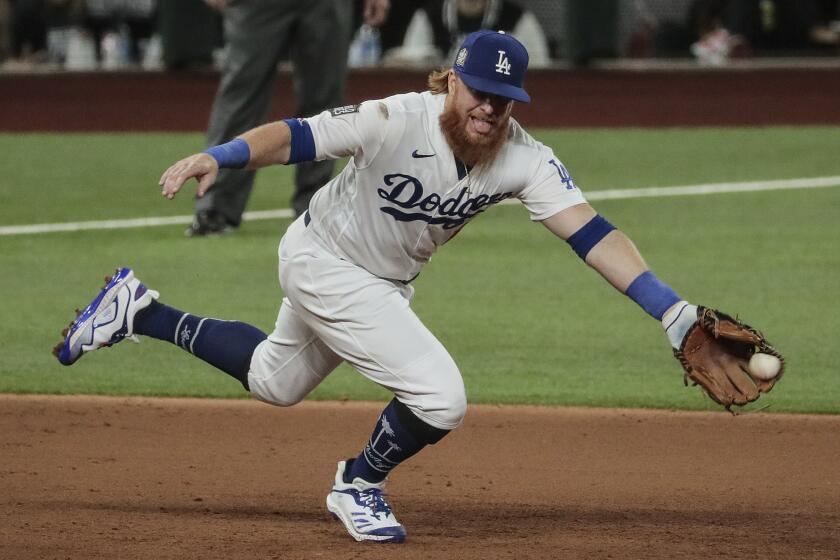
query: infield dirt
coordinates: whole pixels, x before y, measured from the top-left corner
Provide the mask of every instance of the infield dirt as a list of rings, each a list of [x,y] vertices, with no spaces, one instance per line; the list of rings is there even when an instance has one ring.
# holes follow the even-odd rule
[[[339,459],[354,455],[368,436],[382,403],[305,403],[285,410],[250,401],[0,395],[0,558],[240,559],[271,558],[456,558],[460,559],[531,558],[840,558],[840,417],[758,413],[733,417],[725,413],[479,406],[471,406],[463,427],[403,465],[393,476],[389,488],[393,507],[410,534],[405,545],[356,544],[323,506]]]

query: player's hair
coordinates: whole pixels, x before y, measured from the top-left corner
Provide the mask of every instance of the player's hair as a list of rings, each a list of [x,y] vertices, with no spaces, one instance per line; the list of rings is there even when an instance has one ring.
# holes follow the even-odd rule
[[[443,94],[448,92],[448,80],[450,68],[434,70],[429,74],[427,80],[428,90],[434,94]]]

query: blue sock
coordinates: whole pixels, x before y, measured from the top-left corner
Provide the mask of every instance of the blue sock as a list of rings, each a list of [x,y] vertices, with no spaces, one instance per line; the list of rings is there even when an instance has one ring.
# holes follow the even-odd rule
[[[351,482],[355,478],[361,478],[366,481],[375,483],[383,481],[392,469],[421,450],[427,444],[418,440],[410,431],[398,413],[398,407],[406,407],[394,398],[383,411],[367,444],[357,458],[352,461],[344,474],[345,482]]]
[[[136,314],[134,322],[135,333],[170,342],[191,353],[235,378],[248,390],[248,372],[250,368],[250,360],[257,345],[268,337],[260,330],[246,323],[199,317],[154,301],[147,307]]]

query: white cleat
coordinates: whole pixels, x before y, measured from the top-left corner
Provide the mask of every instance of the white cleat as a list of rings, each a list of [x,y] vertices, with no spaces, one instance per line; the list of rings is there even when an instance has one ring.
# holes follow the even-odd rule
[[[146,307],[159,296],[158,292],[149,289],[134,277],[132,269],[126,268],[119,268],[113,277],[106,277],[106,283],[94,300],[81,312],[77,311],[77,317],[62,333],[65,339],[53,349],[53,353],[62,364],[71,365],[87,352],[115,344],[126,338],[137,340],[133,335],[134,317],[137,312]]]
[[[371,483],[359,478],[354,479],[352,483],[345,483],[343,477],[347,461],[339,461],[335,478],[335,484],[326,499],[327,507],[334,517],[342,522],[350,535],[357,541],[371,541],[381,543],[402,543],[406,536],[406,530],[396,519],[384,497],[383,490],[385,482]]]

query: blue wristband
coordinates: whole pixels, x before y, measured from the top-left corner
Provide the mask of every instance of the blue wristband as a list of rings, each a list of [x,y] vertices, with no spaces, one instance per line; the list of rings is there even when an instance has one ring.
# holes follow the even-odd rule
[[[212,147],[203,152],[212,156],[217,162],[220,168],[233,168],[240,169],[245,167],[250,160],[250,148],[246,141],[240,138],[236,138],[230,142]]]
[[[584,260],[591,249],[609,233],[617,228],[600,215],[597,215],[588,222],[567,239],[567,242],[580,258]]]
[[[629,286],[626,291],[626,295],[643,308],[648,314],[660,321],[665,312],[673,305],[682,299],[670,287],[661,281],[650,271],[646,271],[638,276]]]

